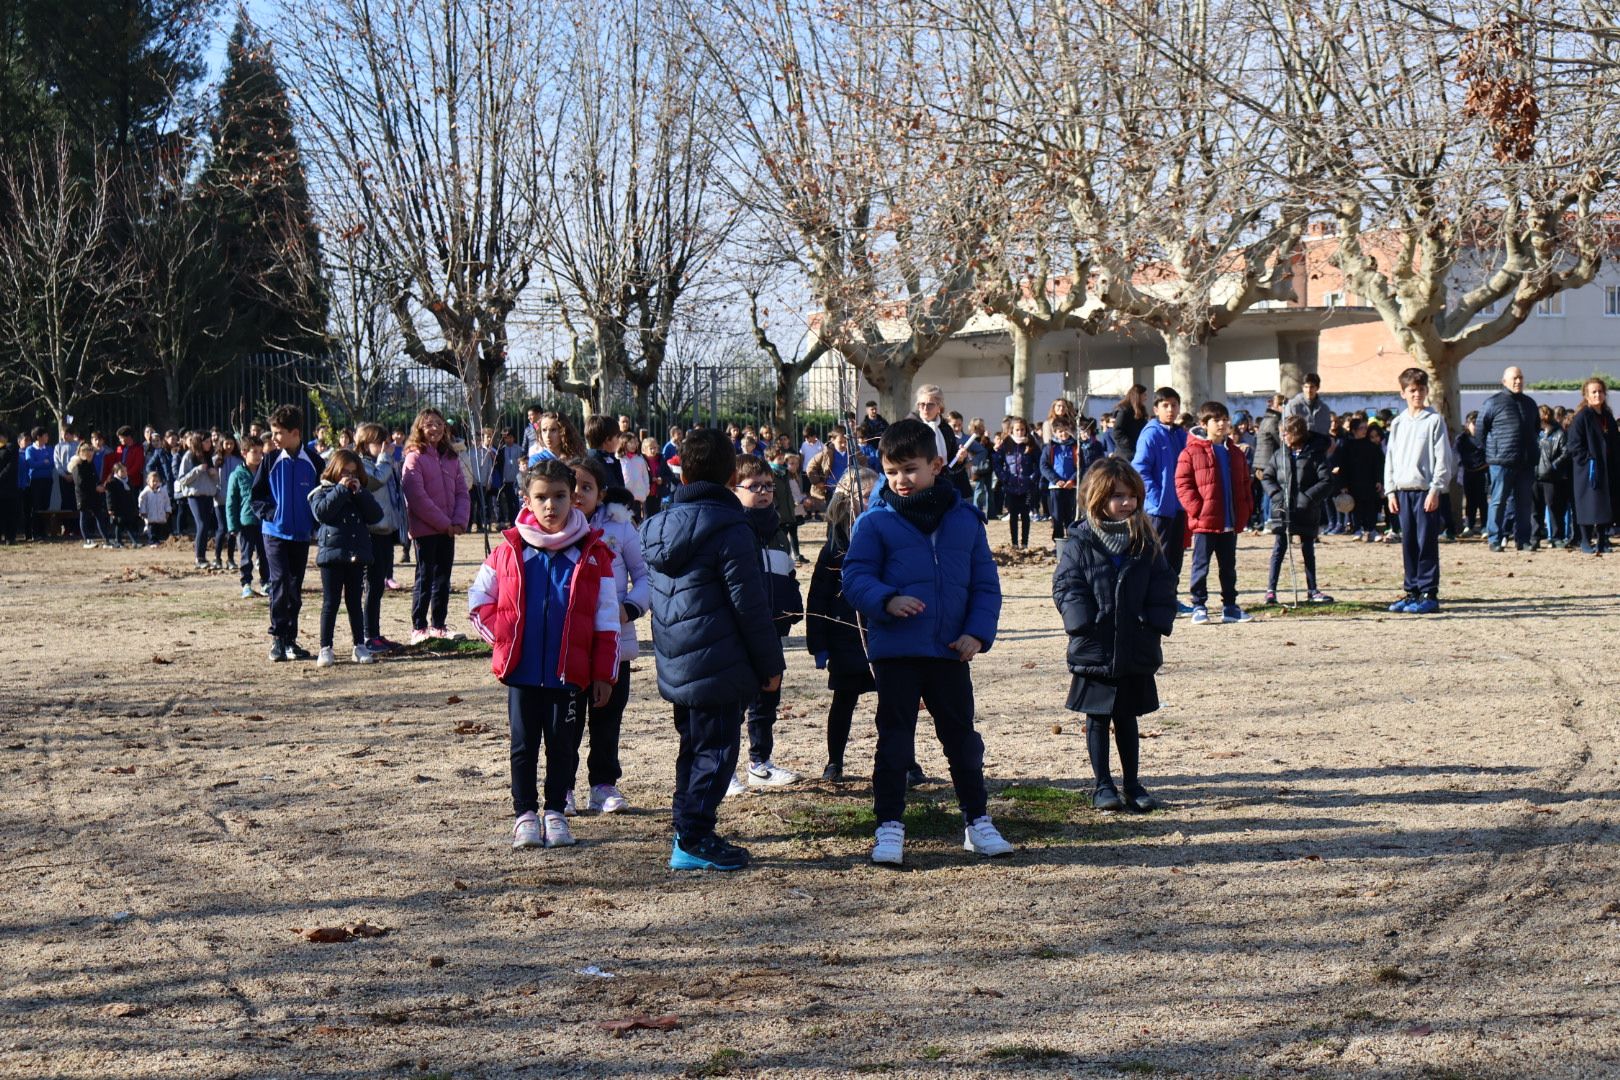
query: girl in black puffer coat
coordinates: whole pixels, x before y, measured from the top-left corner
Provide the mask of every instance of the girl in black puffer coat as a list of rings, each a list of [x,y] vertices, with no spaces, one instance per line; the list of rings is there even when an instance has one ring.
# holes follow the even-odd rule
[[[814,568],[806,601],[806,645],[819,667],[828,670],[828,687],[834,692],[827,719],[828,762],[822,778],[834,782],[843,779],[843,760],[855,708],[861,695],[876,690],[854,609],[843,596],[841,574],[853,521],[862,511],[877,482],[876,474],[863,466],[853,464],[840,478],[827,509],[828,536]]]
[[[1283,445],[1264,466],[1262,483],[1270,499],[1271,518],[1267,525],[1275,537],[1270,563],[1266,603],[1276,604],[1276,589],[1282,563],[1288,549],[1291,535],[1298,538],[1301,557],[1305,567],[1309,601],[1313,603],[1329,603],[1332,599],[1317,588],[1315,545],[1322,504],[1333,485],[1334,480],[1318,440],[1311,439],[1303,417],[1288,417],[1282,425]]]
[[[382,508],[367,488],[369,478],[359,457],[350,450],[334,450],[318,486],[307,496],[311,510],[319,526],[317,562],[322,582],[323,600],[320,622],[321,646],[317,664],[324,668],[336,662],[333,644],[337,611],[340,601],[346,608],[353,646],[352,659],[358,663],[370,663],[373,658],[365,643],[362,592],[367,570],[373,558],[373,541],[369,526],[383,520]]]
[[[1158,805],[1138,781],[1139,717],[1160,707],[1154,677],[1163,662],[1162,639],[1171,633],[1176,615],[1175,580],[1142,509],[1143,481],[1127,461],[1108,456],[1086,472],[1079,495],[1081,518],[1062,546],[1052,592],[1069,638],[1067,660],[1072,679],[1067,708],[1087,715],[1087,747],[1096,782],[1094,805],[1097,809],[1149,811]],[[1108,735],[1112,723],[1123,773],[1123,800],[1110,774]]]

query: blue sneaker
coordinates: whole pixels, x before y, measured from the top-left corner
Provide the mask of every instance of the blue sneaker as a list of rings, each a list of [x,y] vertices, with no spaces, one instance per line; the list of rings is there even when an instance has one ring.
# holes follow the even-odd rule
[[[1436,597],[1428,596],[1414,601],[1408,604],[1405,609],[1406,613],[1418,615],[1434,614],[1440,611],[1440,606]]]
[[[1390,605],[1387,610],[1392,613],[1408,613],[1412,604],[1416,602],[1416,597],[1406,596]]]
[[[1204,606],[1196,606],[1191,609],[1191,622],[1194,624],[1206,624],[1210,621],[1207,610]]]
[[[1198,609],[1190,605],[1177,601],[1177,616],[1180,617],[1191,615]]]
[[[728,843],[711,834],[693,843],[687,848],[677,836],[674,841],[669,866],[673,870],[702,870],[733,871],[742,869],[748,865],[748,854],[745,849]]]
[[[1253,621],[1253,617],[1236,604],[1223,607],[1222,623],[1240,623]]]

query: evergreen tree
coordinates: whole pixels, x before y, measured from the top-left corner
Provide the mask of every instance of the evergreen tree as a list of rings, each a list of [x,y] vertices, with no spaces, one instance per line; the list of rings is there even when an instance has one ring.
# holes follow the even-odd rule
[[[290,103],[267,44],[259,40],[246,16],[239,16],[227,48],[228,66],[219,93],[219,109],[214,123],[212,156],[201,182],[201,195],[216,215],[222,254],[230,281],[230,329],[224,346],[236,353],[282,350],[320,356],[326,352],[328,303],[320,268],[319,235],[314,220],[302,161],[294,134]]]

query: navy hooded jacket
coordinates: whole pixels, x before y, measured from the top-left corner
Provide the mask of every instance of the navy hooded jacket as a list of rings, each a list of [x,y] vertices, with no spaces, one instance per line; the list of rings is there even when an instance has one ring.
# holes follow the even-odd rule
[[[857,519],[844,562],[842,578],[844,596],[864,618],[867,626],[867,651],[869,659],[926,658],[961,659],[949,646],[965,633],[978,639],[986,652],[994,642],[1001,605],[999,578],[986,538],[983,515],[948,486],[954,497],[933,531],[925,534],[885,500],[878,499]],[[887,601],[903,594],[924,602],[923,612],[899,619],[886,611]]]
[[[647,519],[641,527],[642,551],[650,573],[652,634],[659,688],[664,699],[690,708],[732,705],[752,700],[767,681],[786,670],[780,638],[771,631],[772,613],[755,534],[734,494],[719,484],[692,481],[677,488],[663,510]]]

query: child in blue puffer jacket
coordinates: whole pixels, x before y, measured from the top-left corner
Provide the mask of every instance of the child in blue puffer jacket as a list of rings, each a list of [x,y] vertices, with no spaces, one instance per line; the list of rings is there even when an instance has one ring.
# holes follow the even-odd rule
[[[878,693],[877,719],[878,737],[873,782],[877,829],[872,861],[899,866],[903,859],[906,776],[913,756],[919,699],[927,705],[946,756],[965,823],[964,849],[984,855],[1002,855],[1014,850],[996,830],[987,812],[982,741],[973,726],[973,690],[968,661],[993,643],[1001,606],[999,580],[986,538],[983,515],[961,499],[951,482],[938,482],[944,469],[932,428],[908,418],[890,426],[880,440],[879,453],[887,482],[855,526],[843,567],[844,595],[868,625],[867,649]]]

